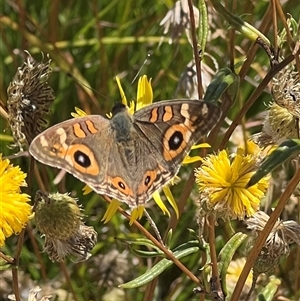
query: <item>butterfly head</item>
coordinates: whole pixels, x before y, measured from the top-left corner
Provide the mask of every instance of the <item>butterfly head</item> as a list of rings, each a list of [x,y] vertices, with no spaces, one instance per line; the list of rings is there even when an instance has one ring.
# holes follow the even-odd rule
[[[119,113],[127,111],[127,110],[126,106],[122,103],[116,103],[113,108],[112,111],[112,115],[114,116],[118,114]]]

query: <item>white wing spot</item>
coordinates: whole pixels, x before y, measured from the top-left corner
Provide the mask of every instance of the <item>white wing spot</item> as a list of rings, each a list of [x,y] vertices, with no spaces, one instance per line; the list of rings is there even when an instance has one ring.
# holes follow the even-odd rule
[[[182,103],[180,114],[181,112],[181,115],[185,117],[187,119],[191,118],[190,117],[190,115],[188,111],[189,107],[189,104],[185,103],[183,105]]]
[[[67,150],[68,149],[68,145],[65,142],[67,138],[67,136],[66,131],[62,128],[60,128],[56,130],[56,132],[59,137],[60,144],[62,145],[63,149]]]
[[[57,134],[60,138],[61,145],[62,144],[66,141],[67,136],[65,130],[62,128],[58,128],[56,131]]]
[[[46,140],[45,136],[41,136],[40,138],[40,142],[43,148],[44,147],[48,147],[48,145],[49,145],[47,140]]]
[[[208,106],[204,103],[203,102],[202,113],[203,117],[204,116],[208,114]]]

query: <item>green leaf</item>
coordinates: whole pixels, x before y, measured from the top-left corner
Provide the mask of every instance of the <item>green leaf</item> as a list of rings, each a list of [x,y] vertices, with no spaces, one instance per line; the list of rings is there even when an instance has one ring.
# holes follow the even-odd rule
[[[246,188],[256,184],[257,183],[265,176],[277,167],[283,163],[297,152],[299,152],[300,150],[300,140],[298,139],[289,139],[291,140],[287,140],[281,144],[268,156],[265,159],[260,166],[257,172],[252,176],[247,185]]]
[[[158,276],[165,270],[172,265],[173,265],[173,261],[172,261],[168,259],[163,259],[160,261],[144,274],[133,280],[129,282],[123,284],[118,286],[121,288],[127,289],[140,287],[148,283]],[[200,247],[192,247],[187,249],[179,251],[174,251],[174,256],[178,259],[179,259],[192,254],[198,251]]]
[[[240,232],[238,232],[228,241],[219,253],[218,258],[218,269],[222,285],[223,292],[227,295],[226,278],[228,267],[236,251],[243,242],[247,237],[247,235]]]
[[[8,269],[11,268],[11,264],[4,260],[5,259],[0,258],[0,271],[3,271]]]
[[[147,258],[151,258],[161,256],[165,255],[164,254],[163,252],[152,251],[142,250],[131,248],[131,251],[136,255],[140,257]]]
[[[200,18],[199,19],[199,35],[200,47],[203,55],[205,52],[205,48],[207,40],[208,32],[208,17],[206,4],[204,0],[200,0],[199,3]]]
[[[232,72],[230,68],[226,67],[219,70],[214,77],[208,87],[204,97],[204,100],[210,102],[216,102],[229,87],[231,86],[230,90],[229,92],[232,97],[234,102],[236,97],[239,85],[239,76]]]
[[[128,245],[133,252],[143,257],[153,257],[155,253],[157,257],[164,254],[157,246],[152,243],[152,241],[146,238],[135,238],[133,239],[129,238],[123,239],[125,238],[115,238],[119,241],[123,243]],[[145,246],[145,247],[150,249],[154,249],[156,251],[145,251],[137,250],[133,247],[136,246]]]
[[[211,0],[211,2],[216,11],[222,15],[227,21],[227,22],[242,34],[249,39],[255,42],[258,38],[262,40],[266,45],[270,46],[271,44],[267,37],[264,35],[258,30],[250,24],[246,22],[238,16],[234,14],[233,14],[229,11],[221,4],[219,0]]]
[[[167,247],[170,247],[172,239],[173,233],[173,229],[170,229],[168,233],[167,232],[166,242],[167,243],[165,243]]]
[[[275,278],[271,279],[270,280],[270,281],[263,289],[259,294],[256,300],[257,301],[272,301],[276,292],[277,292],[278,288],[281,283],[281,282],[279,279]]]

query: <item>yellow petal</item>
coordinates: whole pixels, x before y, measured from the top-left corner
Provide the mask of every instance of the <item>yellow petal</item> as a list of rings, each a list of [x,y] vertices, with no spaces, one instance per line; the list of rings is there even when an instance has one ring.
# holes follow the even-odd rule
[[[182,164],[190,164],[198,161],[202,161],[202,158],[199,156],[191,156],[193,157],[189,156],[186,156],[184,159]]]
[[[203,143],[199,144],[193,145],[191,149],[207,148],[208,148],[212,147],[207,143]]]
[[[143,215],[144,210],[144,206],[139,206],[137,207],[132,210],[129,224],[132,225],[135,220],[140,220]]]
[[[112,117],[112,113],[110,112],[111,113],[107,113],[106,115],[110,120]]]
[[[170,218],[170,213],[166,206],[164,204],[161,198],[158,190],[154,192],[153,196],[152,196],[155,202],[160,208],[163,212],[163,214],[167,214]]]
[[[139,109],[152,103],[153,101],[153,93],[151,85],[151,78],[148,82],[147,76],[145,75],[143,75],[143,76],[139,78],[138,84],[137,95],[137,101],[136,110],[140,110]]]
[[[76,113],[71,113],[71,116],[75,118],[86,116],[88,115],[84,112],[84,111],[77,107],[75,107],[75,109]]]
[[[83,190],[83,195],[86,195],[93,191],[93,189],[87,185],[85,185],[82,190]]]
[[[134,101],[130,101],[130,105],[128,109],[129,112],[132,116],[134,114],[135,110],[135,102]]]
[[[169,187],[170,186],[166,186],[162,188],[167,199],[170,205],[171,205],[175,212],[177,218],[179,218],[179,210],[176,202],[173,196]]]
[[[113,199],[112,200],[109,205],[109,206],[104,215],[101,221],[104,221],[102,222],[106,223],[111,220],[111,219],[116,212],[120,204],[119,200]]]
[[[121,98],[122,103],[127,106],[127,99],[125,95],[124,90],[122,88],[120,80],[118,76],[116,76],[116,80],[119,90]]]
[[[26,174],[22,172],[19,166],[13,166],[8,159],[2,159],[2,154],[0,154],[0,247],[4,246],[5,239],[13,234],[19,234],[26,225],[29,219],[32,215],[31,207],[29,203],[30,199],[30,196],[24,193],[21,193],[21,187],[27,186],[25,179],[26,178]]]

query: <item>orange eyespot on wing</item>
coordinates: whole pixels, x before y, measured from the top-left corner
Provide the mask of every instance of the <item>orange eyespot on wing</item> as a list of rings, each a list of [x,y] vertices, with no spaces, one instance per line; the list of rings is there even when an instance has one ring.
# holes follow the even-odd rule
[[[56,156],[65,160],[74,168],[79,172],[83,174],[88,174],[93,176],[97,176],[100,172],[100,168],[98,163],[93,152],[90,148],[86,146],[81,144],[77,144],[66,147],[58,144],[54,144],[50,149],[50,153],[52,156]]]
[[[184,152],[188,141],[190,140],[191,134],[187,127],[182,124],[177,124],[168,128],[164,135],[163,142],[163,156],[166,161],[170,161],[172,160],[177,156]]]
[[[157,175],[157,172],[154,170],[150,170],[145,173],[139,186],[138,185],[137,193],[138,195],[142,195],[144,193],[151,187],[155,180]]]
[[[110,181],[114,188],[115,188],[120,192],[125,195],[133,197],[134,195],[132,189],[129,188],[129,187],[122,178],[117,176],[118,177],[108,177],[109,182]]]
[[[100,171],[100,167],[92,150],[88,147],[84,145],[80,144],[76,144],[69,147],[66,153],[66,158],[67,162],[69,157],[71,161],[72,161],[76,170],[80,172],[94,176],[95,176],[99,175]]]

